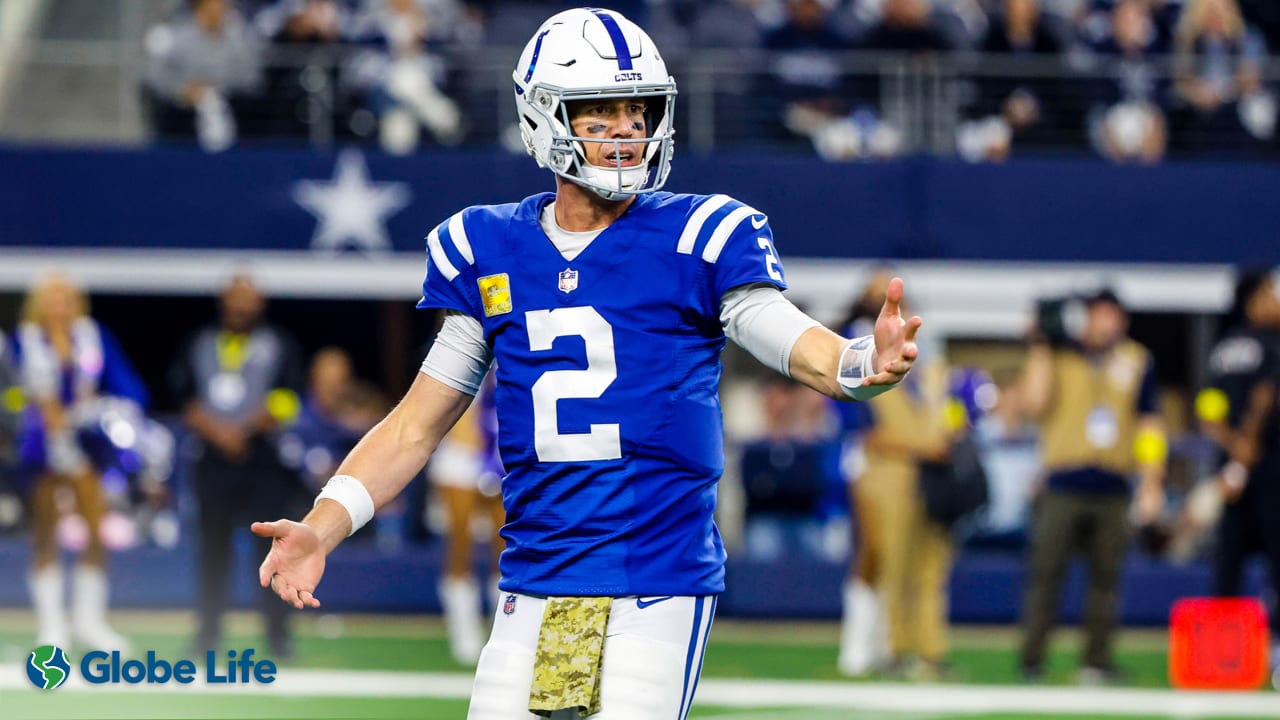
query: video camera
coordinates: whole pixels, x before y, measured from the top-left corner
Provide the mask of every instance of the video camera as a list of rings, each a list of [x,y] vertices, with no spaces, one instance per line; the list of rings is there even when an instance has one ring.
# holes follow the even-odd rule
[[[1062,297],[1043,298],[1036,301],[1036,331],[1053,347],[1062,347],[1076,344],[1083,333],[1087,319],[1087,310],[1085,298],[1074,295]]]

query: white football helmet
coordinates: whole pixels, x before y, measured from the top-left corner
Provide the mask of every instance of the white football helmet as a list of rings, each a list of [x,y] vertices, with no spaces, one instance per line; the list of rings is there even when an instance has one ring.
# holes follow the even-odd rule
[[[590,189],[609,201],[661,189],[669,173],[673,147],[673,119],[676,85],[648,34],[616,11],[580,7],[559,13],[547,20],[527,44],[513,74],[519,128],[528,152],[544,167],[569,180]],[[588,164],[582,143],[602,140],[573,135],[566,104],[574,100],[638,98],[646,99],[646,137],[613,141],[617,144],[643,144],[643,162],[636,166],[601,167]]]

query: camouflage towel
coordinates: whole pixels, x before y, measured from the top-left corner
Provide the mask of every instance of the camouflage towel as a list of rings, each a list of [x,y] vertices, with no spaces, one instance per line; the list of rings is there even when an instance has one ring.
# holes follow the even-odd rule
[[[603,650],[612,597],[549,597],[540,630],[535,657],[534,672],[529,701],[529,712],[548,718],[553,711],[576,708],[583,717],[600,712],[600,684]]]

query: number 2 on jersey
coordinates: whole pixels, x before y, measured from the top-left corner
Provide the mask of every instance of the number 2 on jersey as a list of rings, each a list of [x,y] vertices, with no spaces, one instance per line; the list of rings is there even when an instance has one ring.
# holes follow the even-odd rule
[[[782,283],[783,279],[780,266],[778,262],[776,251],[773,247],[771,241],[766,237],[762,236],[758,238],[758,246],[765,251],[765,262],[766,270],[770,277],[777,282]]]
[[[592,306],[526,311],[525,316],[531,351],[549,351],[558,337],[579,336],[584,340],[587,365],[583,370],[555,370],[544,372],[532,386],[534,421],[535,451],[540,462],[575,462],[616,459],[621,457],[620,426],[615,423],[591,425],[588,433],[560,433],[558,422],[558,401],[562,399],[586,399],[599,398],[617,377],[617,372],[612,327]]]

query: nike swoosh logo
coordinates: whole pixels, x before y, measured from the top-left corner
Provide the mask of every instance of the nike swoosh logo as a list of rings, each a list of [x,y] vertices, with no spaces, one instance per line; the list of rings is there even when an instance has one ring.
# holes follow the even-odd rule
[[[751,219],[751,223],[754,229],[758,230],[764,227],[767,222],[767,216],[761,216],[758,223],[754,215]]]
[[[576,59],[572,59],[565,63],[561,63],[555,62],[551,63],[563,67],[570,67],[576,64]]]
[[[636,603],[637,608],[642,609],[673,599],[674,596],[664,596],[662,597],[654,598],[647,601],[643,598],[637,598]]]

